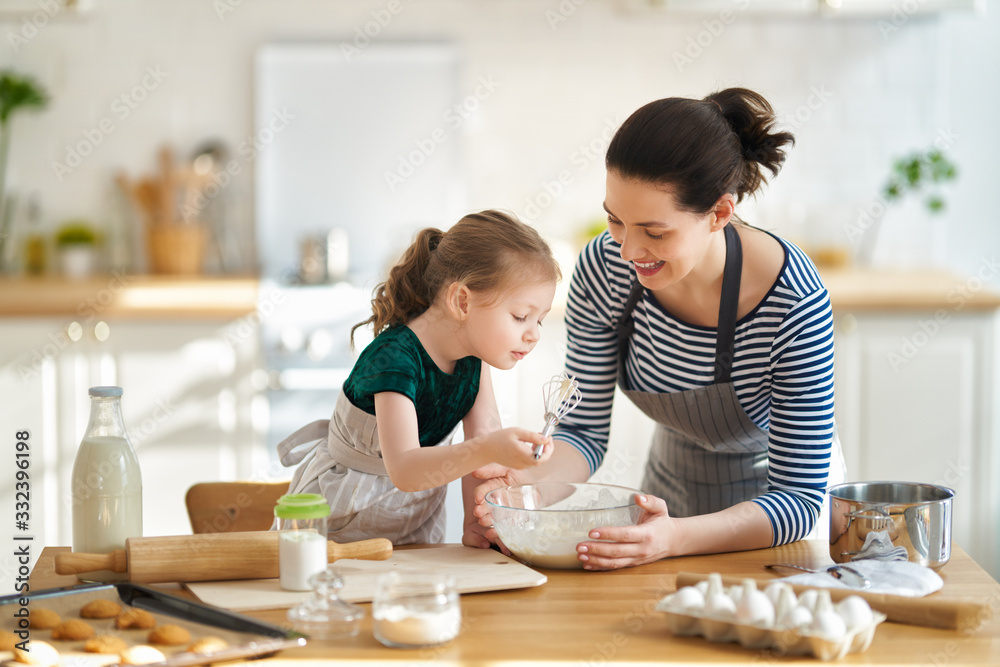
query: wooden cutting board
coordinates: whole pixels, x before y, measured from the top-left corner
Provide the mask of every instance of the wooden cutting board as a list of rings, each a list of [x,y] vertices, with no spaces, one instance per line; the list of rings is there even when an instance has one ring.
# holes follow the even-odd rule
[[[388,560],[376,561],[342,559],[333,564],[344,578],[345,586],[341,592],[341,598],[350,602],[370,602],[374,596],[376,579],[381,574],[400,569],[411,569],[446,572],[454,576],[458,593],[470,593],[531,587],[543,584],[548,580],[546,576],[509,557],[491,549],[480,549],[458,545],[449,545],[435,548],[396,550]],[[278,578],[211,582],[191,582],[184,585],[204,603],[240,612],[274,609],[289,608],[311,597],[311,592],[296,592],[281,590]]]

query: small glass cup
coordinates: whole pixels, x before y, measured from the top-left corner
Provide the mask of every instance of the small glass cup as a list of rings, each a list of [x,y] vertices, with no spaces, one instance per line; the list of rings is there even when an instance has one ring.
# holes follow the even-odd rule
[[[331,510],[321,494],[285,494],[278,499],[274,512],[279,521],[279,581],[282,589],[293,591],[309,591],[313,588],[310,582],[312,576],[326,570],[328,565],[326,522]]]
[[[344,585],[343,577],[332,566],[310,578],[314,596],[289,610],[287,617],[295,629],[314,639],[342,639],[357,636],[365,613],[362,607],[345,601],[340,598],[340,592]]]
[[[415,648],[435,646],[449,642],[459,634],[461,623],[461,613],[458,594],[455,588],[454,578],[446,574],[422,571],[402,571],[398,570],[380,576],[376,583],[376,590],[372,605],[374,637],[383,645],[394,648]]]

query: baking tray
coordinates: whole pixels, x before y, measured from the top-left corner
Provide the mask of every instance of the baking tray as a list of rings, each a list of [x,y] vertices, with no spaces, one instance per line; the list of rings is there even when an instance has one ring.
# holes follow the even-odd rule
[[[13,632],[17,630],[17,620],[12,614],[21,607],[21,598],[27,596],[29,612],[44,607],[59,613],[63,620],[78,619],[80,607],[93,600],[106,599],[150,612],[156,617],[157,625],[169,623],[189,629],[192,642],[207,636],[221,637],[229,646],[209,654],[186,653],[187,644],[175,647],[155,645],[168,659],[152,664],[164,667],[182,667],[270,655],[282,650],[306,645],[307,638],[300,633],[229,611],[216,608],[140,585],[125,583],[88,584],[37,591],[26,596],[14,595],[0,597],[0,628]],[[67,667],[104,667],[119,664],[120,656],[82,652],[83,641],[52,640],[50,630],[30,629],[30,638],[47,642],[60,652],[60,665]],[[148,629],[116,629],[113,619],[82,619],[94,627],[96,635],[111,634],[122,638],[130,645],[147,644]],[[0,661],[4,664],[23,665],[12,661],[12,654],[0,652]]]

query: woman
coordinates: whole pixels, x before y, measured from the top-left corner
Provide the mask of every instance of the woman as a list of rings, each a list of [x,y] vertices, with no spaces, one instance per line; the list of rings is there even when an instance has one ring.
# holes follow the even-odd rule
[[[766,99],[752,91],[733,87],[700,100],[668,98],[641,107],[620,127],[606,151],[608,229],[584,248],[572,279],[567,310],[567,371],[579,379],[584,401],[556,429],[554,454],[546,465],[524,471],[484,468],[477,476],[494,478],[477,488],[477,499],[496,486],[542,480],[585,480],[596,471],[605,455],[615,384],[657,424],[638,502],[646,514],[638,527],[595,529],[577,551],[586,569],[610,569],[640,564],[671,556],[764,548],[799,540],[813,528],[822,507],[834,445],[833,398],[833,331],[829,297],[811,261],[793,244],[740,222],[734,215],[736,204],[762,187],[766,170],[777,175],[793,135],[773,130],[774,114]],[[481,546],[495,537],[485,505],[475,508],[481,527],[467,527],[466,543]]]

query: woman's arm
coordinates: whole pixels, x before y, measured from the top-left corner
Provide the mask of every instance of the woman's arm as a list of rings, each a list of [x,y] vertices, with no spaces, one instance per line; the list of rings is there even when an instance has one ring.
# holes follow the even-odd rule
[[[747,501],[715,513],[693,517],[681,518],[670,518],[664,500],[652,496],[637,495],[637,504],[645,510],[638,526],[601,528],[591,531],[589,538],[609,541],[580,543],[577,548],[579,558],[584,564],[585,569],[604,570],[635,566],[673,556],[717,553],[756,549],[770,547],[773,539],[770,518],[757,504]]]

